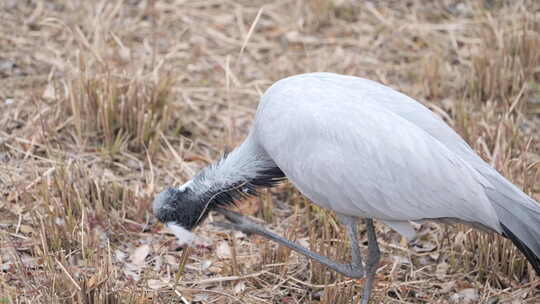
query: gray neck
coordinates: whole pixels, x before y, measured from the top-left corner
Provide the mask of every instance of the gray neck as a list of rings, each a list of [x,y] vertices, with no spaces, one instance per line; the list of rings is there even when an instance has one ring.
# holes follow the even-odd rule
[[[238,147],[229,154],[225,156],[215,163],[209,166],[196,175],[190,183],[186,185],[196,193],[208,206],[232,204],[235,200],[244,196],[255,195],[259,187],[270,187],[284,179],[284,174],[268,156],[265,151],[261,148],[253,141],[251,136],[247,136],[249,137]]]

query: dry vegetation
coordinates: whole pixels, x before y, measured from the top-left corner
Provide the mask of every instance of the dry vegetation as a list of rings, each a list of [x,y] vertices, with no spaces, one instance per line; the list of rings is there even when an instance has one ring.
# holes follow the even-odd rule
[[[385,83],[422,101],[454,127],[490,163],[536,199],[540,199],[540,121],[540,2],[534,0],[434,1],[303,0],[253,1],[203,0],[33,1],[1,0],[0,13],[0,303],[350,303],[352,296],[357,301],[362,282],[352,281],[262,239],[218,230],[207,222],[197,232],[208,240],[196,248],[178,250],[173,237],[153,219],[148,209],[154,194],[165,186],[181,184],[209,162],[241,141],[251,121],[260,94],[273,82],[288,75],[316,71],[329,71],[362,76]],[[395,232],[377,225],[383,253],[372,303],[540,303],[538,281],[522,258],[508,241],[464,228],[425,223],[417,227],[422,236],[416,246],[410,248]],[[329,256],[348,260],[344,233],[331,214],[310,204],[287,184],[241,205],[242,212],[264,218],[276,231]]]

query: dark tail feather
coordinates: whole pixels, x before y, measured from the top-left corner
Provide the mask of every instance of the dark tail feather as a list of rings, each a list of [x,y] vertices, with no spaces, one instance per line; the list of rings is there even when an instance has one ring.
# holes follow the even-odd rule
[[[492,189],[486,189],[486,193],[494,208],[499,219],[502,230],[502,235],[511,240],[516,247],[521,251],[533,267],[536,273],[540,276],[540,205],[522,192],[516,187],[501,177],[496,175],[489,179],[494,186]]]
[[[536,274],[540,276],[540,258],[528,247],[514,234],[503,224],[501,222],[501,226],[503,230],[503,236],[511,240],[513,243],[522,253],[527,259],[534,269]]]

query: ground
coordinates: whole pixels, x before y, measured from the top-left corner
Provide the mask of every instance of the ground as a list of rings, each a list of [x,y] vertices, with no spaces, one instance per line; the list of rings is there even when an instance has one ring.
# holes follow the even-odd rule
[[[63,1],[4,0],[0,2],[0,303],[350,303],[358,300],[363,281],[350,280],[260,238],[221,230],[210,224],[223,218],[214,214],[195,232],[205,239],[194,248],[180,248],[171,234],[153,218],[149,207],[155,194],[167,186],[179,185],[242,140],[248,130],[260,96],[275,80],[299,73],[325,71],[361,76],[386,84],[421,101],[459,132],[485,160],[535,199],[540,199],[540,51],[540,1],[504,1],[412,0],[406,1],[314,0],[240,1],[218,0],[194,1],[173,0]],[[376,224],[383,254],[371,303],[540,303],[539,280],[508,240],[458,225],[424,224],[415,227],[421,236],[414,247],[384,225]],[[287,183],[239,205],[240,212],[263,219],[273,230],[336,259],[349,260],[344,229],[337,224],[334,215],[311,204]],[[365,245],[365,232],[362,224],[358,227]]]

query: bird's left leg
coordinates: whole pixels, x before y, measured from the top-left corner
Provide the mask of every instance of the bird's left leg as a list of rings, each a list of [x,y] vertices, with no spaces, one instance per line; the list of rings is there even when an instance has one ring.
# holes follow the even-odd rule
[[[355,278],[364,278],[364,272],[359,252],[353,252],[353,263],[349,264],[344,264],[338,263],[324,256],[318,254],[309,250],[266,229],[257,223],[242,215],[227,209],[218,207],[214,209],[224,215],[232,223],[213,223],[216,225],[226,228],[240,230],[244,232],[257,234],[276,242],[310,258],[348,277]],[[356,230],[350,229],[350,231],[356,233]],[[355,235],[352,239],[356,239]],[[358,248],[357,243],[356,244],[356,248]]]

